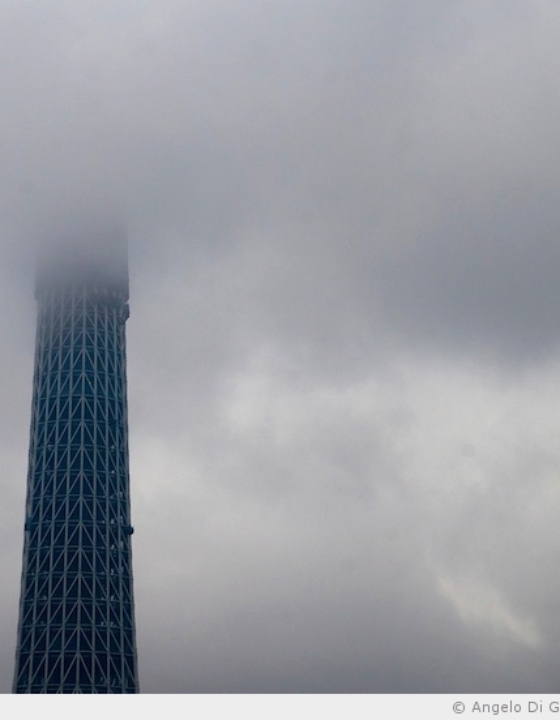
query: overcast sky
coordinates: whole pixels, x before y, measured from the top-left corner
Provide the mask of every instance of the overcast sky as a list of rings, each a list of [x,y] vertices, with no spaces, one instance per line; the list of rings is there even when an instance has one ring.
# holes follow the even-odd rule
[[[0,0],[0,448],[2,455],[0,526],[0,692],[11,689],[19,591],[34,339],[33,259],[36,246],[59,223],[97,217],[117,207],[125,214],[130,243],[131,317],[127,326],[136,616],[141,691],[152,692],[557,692],[560,669],[560,109],[560,6],[556,0],[103,0]]]

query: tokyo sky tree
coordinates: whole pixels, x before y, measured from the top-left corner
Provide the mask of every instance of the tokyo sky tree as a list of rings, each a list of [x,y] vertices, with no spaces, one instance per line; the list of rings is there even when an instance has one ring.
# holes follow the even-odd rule
[[[129,316],[127,249],[123,234],[103,229],[97,233],[79,233],[67,240],[50,244],[39,260],[36,281],[38,310],[24,540],[22,581],[14,685],[14,693],[138,693],[132,577],[127,412],[125,322]]]

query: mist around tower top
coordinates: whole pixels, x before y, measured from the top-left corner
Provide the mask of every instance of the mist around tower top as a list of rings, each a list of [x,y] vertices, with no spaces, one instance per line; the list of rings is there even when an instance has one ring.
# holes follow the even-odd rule
[[[128,253],[126,229],[122,223],[118,223],[114,217],[92,217],[87,222],[82,218],[62,223],[38,245],[36,263],[36,292],[37,298],[46,289],[82,286],[102,288],[117,291],[124,299],[128,299]]]

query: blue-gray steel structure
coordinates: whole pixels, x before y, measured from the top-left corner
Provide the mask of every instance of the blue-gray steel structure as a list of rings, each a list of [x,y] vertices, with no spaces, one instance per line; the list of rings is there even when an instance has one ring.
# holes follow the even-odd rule
[[[40,261],[36,285],[38,313],[20,608],[14,686],[15,693],[138,693],[132,577],[127,412],[125,322],[128,316],[128,278],[125,241],[107,244],[102,253],[94,244],[70,245]]]

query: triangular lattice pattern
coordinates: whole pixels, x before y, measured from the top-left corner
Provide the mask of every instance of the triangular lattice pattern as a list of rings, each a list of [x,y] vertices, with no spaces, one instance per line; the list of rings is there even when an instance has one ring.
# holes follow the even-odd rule
[[[128,313],[127,298],[115,291],[81,287],[46,289],[39,299],[21,597],[14,693],[137,693],[137,677],[132,582],[127,422],[125,324]]]

